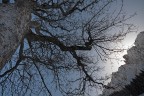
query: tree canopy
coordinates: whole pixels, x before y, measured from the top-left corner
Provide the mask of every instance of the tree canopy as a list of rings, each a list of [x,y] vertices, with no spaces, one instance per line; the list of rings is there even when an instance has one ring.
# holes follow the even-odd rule
[[[8,93],[13,96],[36,96],[34,95],[42,96],[40,95],[49,96],[91,96],[90,90],[95,90],[100,87],[112,88],[103,84],[102,80],[105,80],[95,75],[100,70],[100,67],[96,65],[101,61],[107,59],[111,53],[121,51],[121,50],[114,47],[110,46],[110,43],[121,41],[128,33],[132,31],[133,25],[128,23],[124,22],[132,16],[128,17],[122,12],[123,0],[119,1],[115,0],[27,0],[24,2],[31,1],[32,10],[29,33],[25,34],[23,39],[20,44],[15,53],[9,61],[1,71],[0,80],[1,92],[2,96]],[[121,5],[116,9],[112,8],[112,5],[114,8],[118,1]],[[22,0],[16,0],[17,2]],[[96,57],[92,56],[95,54]]]

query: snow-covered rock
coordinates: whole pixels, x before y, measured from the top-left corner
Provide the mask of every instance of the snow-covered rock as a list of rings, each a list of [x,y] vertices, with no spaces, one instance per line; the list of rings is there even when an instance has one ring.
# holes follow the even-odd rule
[[[136,45],[134,46],[128,50],[126,55],[123,56],[125,60],[125,62],[126,64],[119,67],[118,71],[113,73],[112,72],[112,77],[111,82],[107,85],[115,88],[113,89],[105,89],[103,90],[103,94],[99,96],[108,96],[115,91],[118,91],[122,89],[122,87],[123,89],[125,85],[130,84],[130,82],[131,82],[134,77],[135,79],[135,75],[137,75],[141,72],[140,71],[144,69],[144,32],[140,32],[137,37],[134,44]],[[144,95],[140,95],[143,96],[144,96]]]

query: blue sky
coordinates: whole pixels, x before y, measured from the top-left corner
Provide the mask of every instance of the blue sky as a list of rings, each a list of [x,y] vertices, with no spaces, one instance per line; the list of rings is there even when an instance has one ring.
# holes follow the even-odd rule
[[[124,11],[129,15],[130,15],[136,12],[137,15],[130,19],[129,22],[132,23],[138,28],[137,33],[129,34],[126,39],[125,41],[127,44],[125,44],[125,45],[129,44],[127,45],[129,46],[133,43],[135,39],[137,34],[142,31],[144,31],[144,5],[143,7],[144,3],[144,0],[124,0]]]
[[[130,23],[132,23],[138,28],[137,33],[133,33],[126,36],[126,37],[122,43],[126,49],[127,48],[128,48],[133,45],[134,41],[136,37],[139,32],[144,31],[144,0],[124,0],[124,9],[123,9],[127,15],[128,16],[134,14],[136,11],[137,15],[129,20],[127,21]],[[116,64],[108,65],[109,67],[104,70],[108,72],[110,73],[117,70],[118,67],[122,64],[124,63],[119,63],[121,64]],[[123,53],[118,56],[121,58],[122,58],[122,55],[126,53]],[[96,96],[96,94],[95,94],[91,96]]]
[[[144,5],[143,7],[144,3],[144,0],[124,0],[124,4],[123,11],[127,14],[125,15],[129,16],[135,13],[136,13],[136,15],[127,21],[127,22],[135,25],[137,30],[136,31],[138,32],[131,33],[127,35],[121,44],[125,49],[127,49],[131,47],[132,45],[133,47],[133,45],[138,33],[144,31]],[[113,65],[112,71],[116,71],[118,67],[122,64],[124,64],[124,62],[119,63],[121,64],[117,64]],[[126,55],[126,51],[123,53],[117,54],[120,56],[118,57],[122,59],[122,57],[125,53]]]
[[[135,13],[137,14],[132,18],[127,21],[127,22],[135,25],[137,29],[137,32],[131,33],[127,35],[120,45],[121,46],[122,46],[126,49],[128,49],[135,44],[134,43],[134,42],[137,36],[137,34],[143,31],[144,31],[144,0],[124,0],[124,2],[123,11],[127,14],[125,15],[129,16]],[[119,66],[123,65],[124,64],[123,59],[123,55],[127,53],[126,52],[125,50],[123,53],[116,54],[114,55],[116,58],[116,55],[118,59],[123,60],[121,61],[117,61],[107,62],[105,65],[104,74],[108,74],[107,75],[112,73],[113,72],[117,71]],[[98,96],[94,93],[95,94],[91,96]]]

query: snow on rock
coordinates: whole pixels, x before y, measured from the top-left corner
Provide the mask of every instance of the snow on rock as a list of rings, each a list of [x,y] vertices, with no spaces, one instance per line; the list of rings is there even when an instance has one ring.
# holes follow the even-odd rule
[[[137,75],[141,72],[139,71],[144,69],[144,58],[143,60],[144,56],[144,32],[140,32],[137,37],[134,44],[136,45],[134,46],[127,51],[127,54],[122,57],[125,59],[125,63],[127,64],[120,66],[117,72],[112,73],[112,77],[111,82],[107,85],[115,88],[113,89],[105,89],[103,90],[103,94],[99,96],[108,96],[115,91],[118,91],[122,89],[122,87],[123,89],[125,85],[130,84],[130,82],[131,82],[134,77],[135,79],[135,75]],[[144,95],[140,95],[143,96],[144,96]]]

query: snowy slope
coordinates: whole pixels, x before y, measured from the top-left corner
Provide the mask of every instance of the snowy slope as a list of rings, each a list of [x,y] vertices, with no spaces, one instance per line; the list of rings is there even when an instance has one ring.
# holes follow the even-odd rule
[[[125,62],[126,64],[119,67],[118,71],[112,74],[112,78],[110,83],[107,85],[113,87],[116,89],[105,89],[103,90],[103,94],[99,96],[108,96],[115,91],[118,91],[122,89],[122,87],[123,89],[125,85],[129,84],[132,80],[134,77],[135,79],[135,75],[138,75],[143,68],[144,71],[144,32],[141,32],[137,37],[135,41],[135,46],[134,46],[128,50],[126,55],[122,56],[125,58]],[[144,94],[140,95],[143,96],[144,96]]]

